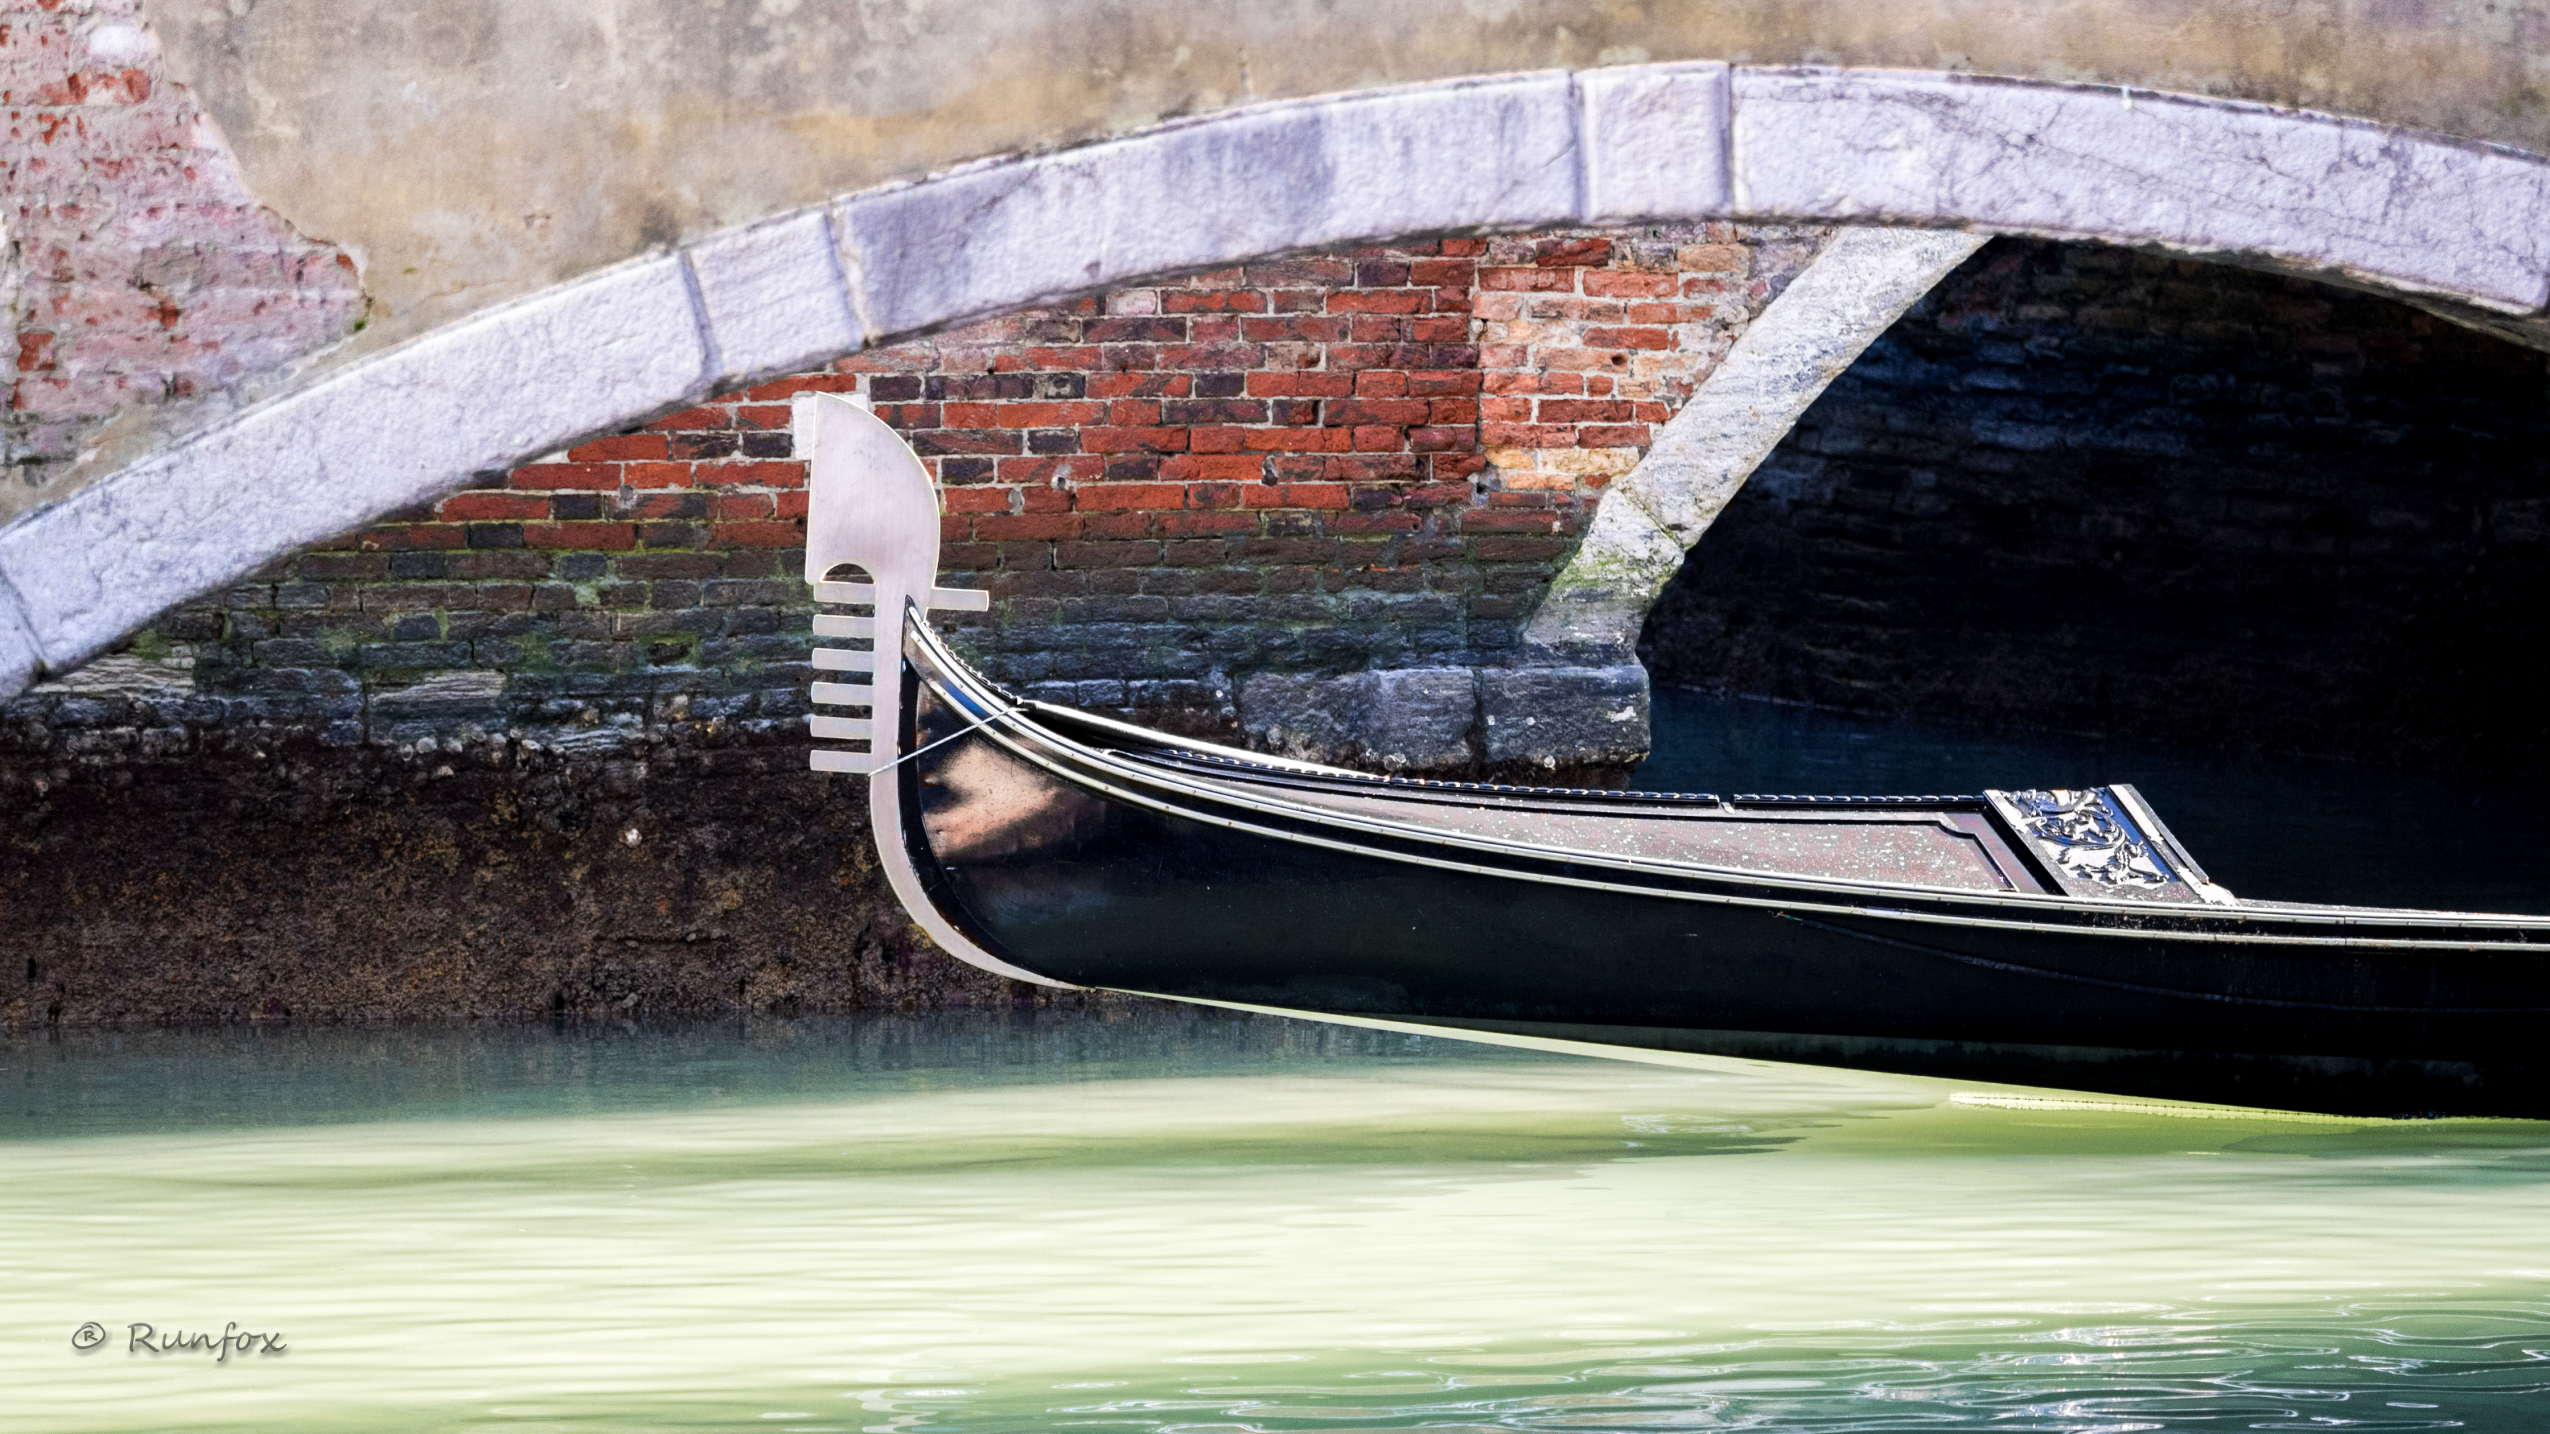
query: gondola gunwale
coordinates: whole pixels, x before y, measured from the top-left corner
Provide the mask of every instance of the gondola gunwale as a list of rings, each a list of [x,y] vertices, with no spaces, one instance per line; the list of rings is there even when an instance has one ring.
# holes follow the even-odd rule
[[[2246,901],[2227,907],[2190,902],[2138,901],[2130,906],[2060,893],[1980,892],[1896,882],[1806,876],[1544,847],[1493,836],[1454,833],[1289,803],[1168,776],[1154,765],[1076,740],[1037,720],[1039,713],[1119,731],[1149,747],[1207,752],[1247,766],[1259,757],[1009,696],[978,675],[912,609],[904,627],[935,670],[914,673],[953,708],[973,714],[969,730],[1067,783],[1165,815],[1350,854],[1479,875],[1631,895],[1880,921],[2190,943],[2462,952],[2477,955],[2540,954],[2550,933],[2550,918],[2492,913],[2429,912]],[[1424,852],[1403,852],[1189,809],[1119,783],[1175,794],[1187,801],[1428,848],[1483,849],[1531,865],[1631,873],[1660,880],[1768,887],[1794,896],[1634,885],[1576,871],[1551,871],[1450,860]],[[2291,933],[2254,929],[2261,922],[2312,927],[2476,928],[2498,939]],[[2019,908],[2027,917],[1871,906],[1853,896],[1902,898],[1931,905]],[[1322,777],[1335,770],[1273,758],[1266,766]],[[1516,792],[1560,798],[1567,790],[1520,788]],[[898,766],[917,737],[899,735]]]

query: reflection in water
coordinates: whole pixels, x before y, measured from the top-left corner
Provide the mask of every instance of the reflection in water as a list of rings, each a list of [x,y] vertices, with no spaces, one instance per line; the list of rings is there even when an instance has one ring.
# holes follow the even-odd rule
[[[1756,1429],[1798,1430],[2539,1429],[2550,1406],[2550,1125],[2507,1122],[2373,1123],[2247,1115],[2193,1120],[2128,1106],[1956,1102],[1962,1085],[1701,1058],[1616,1064],[1270,1021],[1178,1014],[1113,1019],[966,1015],[725,1028],[77,1035],[0,1045],[0,1261],[0,1423],[31,1429],[951,1430]],[[228,1364],[124,1353],[125,1324],[281,1330],[288,1355]],[[113,1328],[105,1349],[75,1354],[70,1332],[87,1319]]]
[[[980,861],[1039,850],[1066,848],[1095,831],[1104,819],[1105,803],[1056,781],[1040,769],[1012,756],[986,739],[961,742],[944,756],[925,763],[924,829],[932,850],[944,861]]]

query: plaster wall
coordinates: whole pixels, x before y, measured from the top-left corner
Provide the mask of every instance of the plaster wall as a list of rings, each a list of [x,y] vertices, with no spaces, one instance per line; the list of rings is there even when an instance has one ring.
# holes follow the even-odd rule
[[[2550,144],[2550,6],[2447,0],[1742,0],[1707,4],[1433,0],[1354,6],[1310,0],[921,0],[450,0],[425,7],[381,0],[144,0],[171,67],[227,133],[249,186],[305,232],[328,235],[358,257],[378,308],[359,346],[377,346],[630,256],[835,195],[991,154],[1057,149],[1251,103],[1482,74],[1690,59],[1938,70],[2128,85],[2357,116],[2542,151]]]

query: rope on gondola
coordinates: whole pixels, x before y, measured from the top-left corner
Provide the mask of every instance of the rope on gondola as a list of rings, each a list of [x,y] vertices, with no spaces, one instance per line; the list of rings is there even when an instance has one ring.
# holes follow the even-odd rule
[[[1008,711],[992,710],[973,720],[957,730],[903,754],[891,761],[870,769],[870,776],[881,775],[904,763],[947,744],[974,731],[1011,715]]]

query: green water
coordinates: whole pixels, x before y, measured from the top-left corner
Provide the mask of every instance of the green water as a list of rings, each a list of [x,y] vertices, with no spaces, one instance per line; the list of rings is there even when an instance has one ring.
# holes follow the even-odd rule
[[[1769,1430],[2530,1429],[2550,1428],[2550,1124],[2347,1122],[1976,1102],[1982,1088],[1709,1059],[1638,1065],[1218,1015],[1114,1019],[963,1015],[662,1030],[72,1034],[0,1047],[0,1425],[12,1429],[576,1430]],[[133,1353],[129,1325],[280,1333],[283,1354]],[[107,1327],[99,1349],[72,1348],[84,1320]]]

